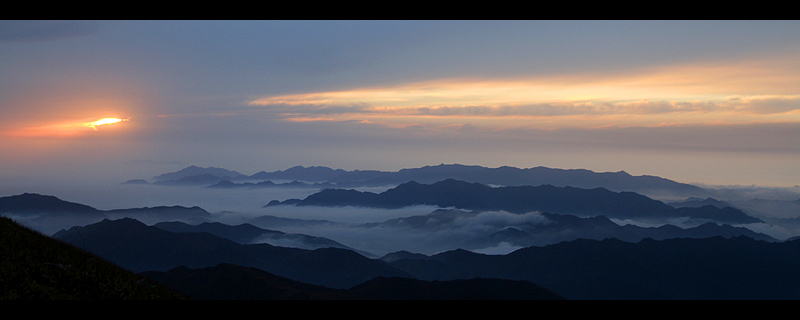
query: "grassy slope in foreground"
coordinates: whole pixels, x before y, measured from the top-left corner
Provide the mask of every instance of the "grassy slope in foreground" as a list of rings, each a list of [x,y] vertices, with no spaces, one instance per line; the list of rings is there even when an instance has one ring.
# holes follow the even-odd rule
[[[172,300],[185,298],[173,291],[117,266],[89,253],[24,227],[5,217],[0,217],[0,289],[0,300]]]

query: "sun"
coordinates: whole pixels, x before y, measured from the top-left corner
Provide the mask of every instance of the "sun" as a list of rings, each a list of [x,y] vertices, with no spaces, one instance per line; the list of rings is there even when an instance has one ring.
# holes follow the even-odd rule
[[[104,118],[102,119],[85,123],[85,126],[90,127],[95,130],[97,130],[97,126],[98,126],[117,123],[123,121],[127,121],[127,119],[115,118]]]

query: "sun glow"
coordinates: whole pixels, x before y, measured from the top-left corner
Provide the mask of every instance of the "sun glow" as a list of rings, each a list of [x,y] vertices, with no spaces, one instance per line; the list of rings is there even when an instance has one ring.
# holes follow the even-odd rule
[[[26,137],[32,138],[35,137],[71,137],[85,134],[87,127],[99,132],[98,126],[103,126],[116,124],[130,120],[126,118],[116,118],[110,117],[92,121],[83,120],[62,122],[14,129],[7,131],[3,134],[7,136]]]
[[[93,128],[91,129],[97,130],[97,126],[98,126],[117,123],[123,121],[127,121],[127,119],[113,118],[104,118],[99,120],[86,123],[85,126]]]

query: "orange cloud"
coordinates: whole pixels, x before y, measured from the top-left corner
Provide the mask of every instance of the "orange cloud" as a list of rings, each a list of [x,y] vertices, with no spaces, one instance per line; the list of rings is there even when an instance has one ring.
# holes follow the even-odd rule
[[[434,119],[444,122],[466,119],[482,123],[528,125],[546,122],[551,126],[658,125],[666,123],[743,123],[763,121],[800,121],[800,95],[797,90],[800,86],[800,71],[788,66],[799,65],[797,56],[786,59],[761,60],[666,66],[615,74],[571,74],[509,79],[446,79],[384,87],[266,97],[251,101],[251,106],[263,106],[292,121],[306,120],[343,121],[352,120],[382,122],[418,122]]]

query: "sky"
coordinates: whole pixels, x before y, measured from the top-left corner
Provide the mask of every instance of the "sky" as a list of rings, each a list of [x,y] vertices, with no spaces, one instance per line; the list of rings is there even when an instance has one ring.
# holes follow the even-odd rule
[[[336,20],[242,21],[235,20],[13,21],[0,21],[0,177],[6,181],[124,181],[174,171],[190,165],[228,168],[245,174],[286,169],[295,165],[355,169],[390,170],[448,163],[488,166],[575,168],[660,176],[682,182],[730,185],[799,186],[800,180],[800,21],[694,20],[581,21]]]

